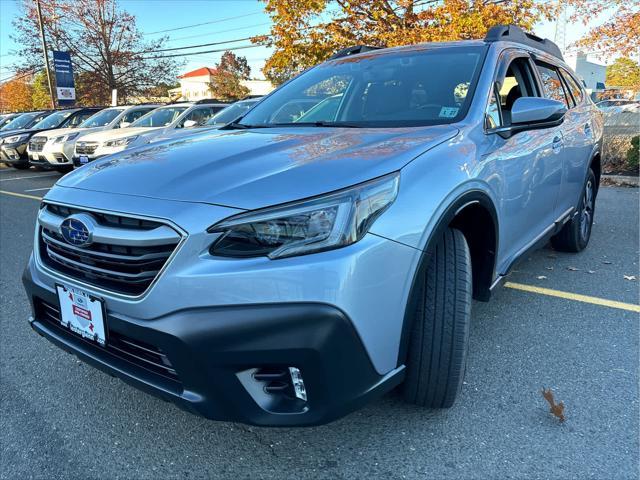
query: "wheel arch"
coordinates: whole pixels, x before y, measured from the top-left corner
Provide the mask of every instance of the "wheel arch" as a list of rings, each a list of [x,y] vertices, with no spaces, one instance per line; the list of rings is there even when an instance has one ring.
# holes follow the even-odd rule
[[[427,266],[433,248],[445,229],[451,227],[461,231],[469,245],[471,255],[473,282],[473,298],[482,301],[488,301],[491,293],[491,286],[494,278],[499,241],[499,228],[497,211],[490,197],[483,190],[473,190],[464,193],[455,199],[439,218],[429,235],[417,267],[414,272],[404,317],[403,322],[398,360],[398,365],[403,364],[406,358],[413,319],[412,315],[417,305],[415,291],[418,286],[417,282]]]

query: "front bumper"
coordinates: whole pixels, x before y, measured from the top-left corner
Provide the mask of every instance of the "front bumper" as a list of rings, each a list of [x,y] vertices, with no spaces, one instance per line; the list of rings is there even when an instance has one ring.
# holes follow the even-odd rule
[[[28,158],[26,153],[27,147],[27,142],[22,143],[4,144],[0,145],[0,160],[5,163],[13,165],[16,164],[28,164]]]
[[[326,423],[347,414],[371,399],[392,389],[404,379],[404,367],[399,367],[383,375],[377,373],[350,319],[339,308],[319,303],[291,303],[214,307],[182,310],[150,320],[139,320],[110,312],[107,304],[107,323],[110,335],[159,349],[169,360],[176,374],[171,378],[126,357],[82,339],[48,319],[43,310],[43,302],[53,306],[59,304],[55,292],[33,280],[33,258],[22,277],[33,309],[32,328],[55,344],[96,367],[142,390],[173,402],[182,408],[211,419],[237,421],[249,424],[279,426],[309,425]],[[297,367],[302,374],[308,397],[307,403],[265,392],[264,384],[254,379],[253,369],[287,367]]]
[[[28,149],[27,153],[30,165],[43,167],[44,168],[51,168],[68,166],[72,165],[72,161],[66,156],[62,148],[61,144],[59,149],[51,146],[47,143],[42,151],[37,152],[33,152]]]

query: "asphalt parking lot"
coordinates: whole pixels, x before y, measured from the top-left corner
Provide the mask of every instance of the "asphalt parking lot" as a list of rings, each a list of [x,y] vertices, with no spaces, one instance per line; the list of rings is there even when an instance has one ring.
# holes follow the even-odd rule
[[[19,277],[30,253],[38,200],[59,177],[57,173],[0,169],[0,460],[0,478],[346,478],[513,479],[534,478],[623,479],[638,478],[640,442],[639,420],[639,248],[638,189],[603,187],[598,200],[592,240],[587,250],[579,255],[562,254],[545,247],[521,263],[489,304],[475,303],[466,381],[459,402],[449,411],[429,411],[404,404],[396,392],[330,425],[303,429],[266,429],[204,420],[147,395],[78,361],[32,332],[27,322],[29,312]],[[562,424],[552,417],[540,391],[543,386],[552,388],[558,400],[565,403],[566,421]]]

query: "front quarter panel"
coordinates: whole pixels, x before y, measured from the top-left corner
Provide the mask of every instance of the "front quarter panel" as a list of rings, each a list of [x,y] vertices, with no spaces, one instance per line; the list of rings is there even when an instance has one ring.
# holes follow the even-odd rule
[[[459,199],[468,194],[485,195],[493,205],[498,205],[499,194],[502,189],[502,178],[490,163],[481,161],[480,151],[476,143],[469,135],[470,129],[462,129],[459,135],[423,154],[401,170],[400,188],[396,201],[374,224],[371,231],[376,234],[421,250],[426,249],[429,238],[438,222],[452,205]],[[482,133],[475,141],[484,141]]]

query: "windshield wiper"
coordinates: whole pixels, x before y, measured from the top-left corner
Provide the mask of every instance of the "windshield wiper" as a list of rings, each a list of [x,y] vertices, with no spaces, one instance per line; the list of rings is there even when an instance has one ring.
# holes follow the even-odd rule
[[[233,121],[219,128],[219,130],[224,130],[243,129],[264,128],[268,128],[268,125],[253,125],[243,124],[236,121]]]
[[[300,126],[309,127],[307,126],[316,127],[325,127],[348,128],[364,128],[360,125],[355,123],[342,122],[316,121],[314,122],[301,122],[279,123],[271,124],[269,125],[278,127],[283,126]]]

